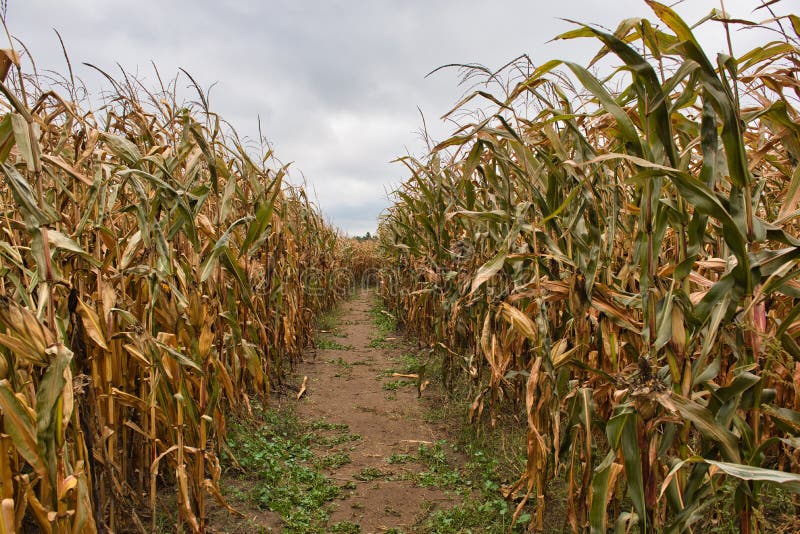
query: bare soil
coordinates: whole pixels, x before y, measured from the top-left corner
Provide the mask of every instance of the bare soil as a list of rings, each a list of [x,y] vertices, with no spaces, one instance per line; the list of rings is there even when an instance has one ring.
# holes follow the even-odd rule
[[[324,418],[328,422],[348,425],[350,432],[360,435],[362,439],[339,447],[349,455],[352,462],[330,471],[330,476],[341,482],[350,482],[356,486],[344,499],[338,500],[330,522],[349,521],[359,525],[363,533],[382,532],[394,527],[407,532],[420,515],[431,509],[452,505],[452,497],[437,489],[418,487],[410,478],[426,469],[417,462],[390,464],[387,460],[393,455],[415,455],[421,443],[431,444],[444,437],[423,419],[424,406],[419,402],[416,382],[394,389],[384,389],[384,384],[400,382],[404,379],[391,376],[391,370],[400,368],[399,357],[411,349],[403,339],[391,340],[382,347],[375,347],[376,328],[368,312],[375,302],[372,292],[362,291],[352,300],[344,304],[335,340],[348,348],[318,350],[316,355],[297,369],[299,377],[308,376],[307,390],[299,404],[297,413],[308,420]]]
[[[413,532],[415,523],[433,511],[454,506],[458,497],[437,488],[422,487],[414,481],[415,475],[427,469],[415,458],[421,445],[431,445],[446,437],[445,427],[424,421],[425,399],[420,399],[417,380],[391,375],[403,370],[402,356],[417,350],[408,341],[391,333],[384,340],[369,313],[376,302],[375,292],[363,290],[341,306],[334,329],[319,332],[317,349],[309,348],[303,362],[295,370],[294,387],[299,391],[306,376],[306,389],[298,401],[294,395],[278,400],[281,405],[289,404],[300,420],[314,428],[320,442],[311,445],[317,457],[334,460],[322,471],[342,489],[339,497],[327,505],[330,511],[328,530],[341,521],[359,525],[362,534],[385,532]],[[237,487],[248,482],[223,476],[223,485],[234,489],[228,502],[245,516],[237,518],[221,507],[213,506],[209,518],[209,531],[222,533],[281,532],[281,521],[277,514],[257,510],[241,496],[248,489]],[[344,424],[351,439],[341,440]],[[337,457],[348,459],[347,463],[336,462]],[[423,396],[434,394],[428,390]]]

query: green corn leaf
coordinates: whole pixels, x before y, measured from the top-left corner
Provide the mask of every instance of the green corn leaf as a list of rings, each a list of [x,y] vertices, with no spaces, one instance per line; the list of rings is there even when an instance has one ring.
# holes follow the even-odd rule
[[[15,394],[8,380],[4,379],[0,381],[0,407],[3,417],[5,431],[10,435],[16,449],[31,466],[40,478],[44,480],[49,480],[47,462],[41,453],[37,442],[35,413],[23,401],[21,397]]]
[[[76,254],[93,265],[100,266],[102,262],[100,262],[82,248],[72,239],[68,236],[56,230],[48,229],[47,232],[47,237],[49,242],[54,248]]]
[[[641,157],[645,156],[640,139],[635,126],[633,122],[627,114],[600,82],[585,68],[575,63],[564,62],[573,72],[586,89],[595,95],[604,110],[612,115],[617,122],[618,127],[622,136],[634,149],[634,155]]]
[[[199,364],[195,362],[188,356],[182,352],[164,343],[154,340],[155,345],[160,349],[164,351],[172,358],[182,366],[191,368],[200,373],[202,373],[203,369]]]
[[[124,137],[106,132],[101,132],[99,136],[113,154],[129,165],[135,165],[143,157],[135,144]]]
[[[641,455],[638,443],[637,430],[637,413],[629,408],[625,408],[608,420],[606,431],[610,446],[617,451],[621,449],[625,471],[625,476],[628,487],[628,493],[639,517],[644,532],[646,530],[646,511],[644,495],[644,486],[641,462]]]
[[[12,148],[14,147],[15,141],[12,119],[12,114],[7,113],[0,122],[0,163],[5,163],[9,156]]]
[[[260,239],[268,227],[272,217],[276,200],[281,190],[281,173],[270,186],[272,192],[265,200],[261,202],[256,212],[255,218],[251,222],[244,240],[240,249],[240,257],[248,254],[253,243]]]
[[[794,493],[800,493],[800,474],[792,473],[735,463],[715,461],[708,459],[703,460],[709,464],[718,468],[725,473],[729,475],[743,480],[767,482],[778,485]]]
[[[220,237],[216,242],[209,253],[203,261],[200,267],[200,281],[204,282],[210,277],[216,267],[219,256],[229,250],[228,246],[233,232],[237,226],[244,224],[252,220],[253,216],[245,216],[232,223]]]
[[[613,461],[617,458],[614,451],[610,451],[601,464],[596,467],[592,478],[591,495],[591,503],[589,515],[590,529],[591,534],[607,534],[607,517],[608,513],[607,506],[610,496],[610,481],[613,469],[620,466]]]
[[[494,275],[502,269],[505,263],[508,253],[507,251],[501,251],[480,267],[472,281],[470,294],[472,294]]]
[[[66,413],[65,408],[72,409],[72,374],[69,367],[73,356],[72,352],[63,345],[57,345],[47,350],[54,352],[54,356],[43,377],[37,389],[36,400],[37,425],[36,437],[41,455],[46,460],[48,467],[48,473],[51,487],[56,488],[56,473],[57,469],[56,456],[56,449],[58,445],[63,444],[63,435],[62,422],[70,419],[70,413]]]
[[[738,444],[738,438],[729,430],[716,421],[713,413],[704,406],[675,394],[663,394],[658,397],[659,402],[666,408],[680,413],[683,417],[692,422],[702,435],[716,443],[719,447],[724,457],[730,461],[737,463],[741,462]]]
[[[31,130],[34,126],[29,124],[25,118],[20,113],[11,113],[11,122],[16,145],[28,169],[32,171],[36,169],[36,164],[39,152],[39,147],[34,145],[37,141],[38,135],[31,139]]]
[[[21,174],[12,166],[4,162],[0,167],[12,192],[15,201],[22,211],[28,225],[36,227],[53,222],[53,217],[48,214],[40,208],[32,189],[29,184]]]

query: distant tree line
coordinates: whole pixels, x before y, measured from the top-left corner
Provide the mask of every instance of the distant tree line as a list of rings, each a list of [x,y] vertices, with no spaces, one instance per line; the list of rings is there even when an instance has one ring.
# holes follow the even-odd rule
[[[353,239],[360,242],[368,241],[377,239],[377,236],[373,236],[369,231],[362,236],[354,236]]]

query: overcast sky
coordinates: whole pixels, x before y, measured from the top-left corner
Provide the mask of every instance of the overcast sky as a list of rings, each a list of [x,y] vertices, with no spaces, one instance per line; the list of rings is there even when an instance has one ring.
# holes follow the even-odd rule
[[[96,95],[103,87],[83,61],[114,73],[117,64],[155,85],[150,62],[156,63],[163,77],[171,77],[183,66],[205,89],[215,84],[211,92],[211,107],[234,125],[241,135],[257,139],[257,117],[281,161],[293,163],[292,182],[305,180],[329,221],[352,235],[375,232],[377,215],[389,204],[386,192],[406,177],[403,165],[389,161],[407,153],[424,155],[419,107],[434,138],[442,139],[450,130],[439,118],[464,94],[456,69],[444,70],[427,78],[425,74],[446,63],[479,63],[493,69],[524,53],[538,65],[551,58],[585,60],[598,50],[595,40],[546,42],[572,27],[566,18],[613,28],[625,17],[653,15],[641,0],[482,0],[160,0],[8,0],[7,22],[11,33],[29,47],[39,68],[66,73],[66,66],[53,27],[61,32],[75,71]],[[719,5],[719,0],[686,0],[675,7],[691,23]],[[752,13],[759,0],[726,0],[732,15],[761,20],[769,16],[765,10]],[[715,53],[725,46],[719,23],[703,26],[702,39]],[[740,52],[754,40],[749,32],[739,32]],[[783,12],[796,0],[783,0]]]

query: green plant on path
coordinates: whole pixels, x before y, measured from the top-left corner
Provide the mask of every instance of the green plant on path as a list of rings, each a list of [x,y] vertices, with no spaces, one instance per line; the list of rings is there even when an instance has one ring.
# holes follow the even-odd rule
[[[334,453],[324,456],[317,456],[312,449],[314,442],[313,425],[304,424],[290,411],[283,409],[260,412],[262,423],[246,422],[233,424],[230,432],[229,445],[241,470],[240,477],[247,485],[243,497],[254,506],[277,513],[283,522],[283,531],[289,533],[326,532],[326,526],[330,513],[327,505],[340,494],[341,489],[330,479],[322,473],[323,469],[336,468],[350,461],[346,453]]]
[[[353,350],[354,347],[351,345],[346,345],[338,342],[334,340],[322,338],[316,341],[317,348],[324,350],[329,350],[346,351]]]

